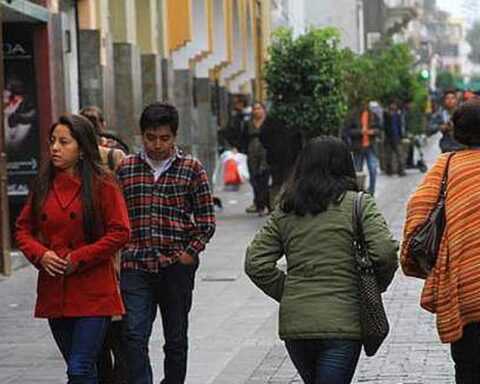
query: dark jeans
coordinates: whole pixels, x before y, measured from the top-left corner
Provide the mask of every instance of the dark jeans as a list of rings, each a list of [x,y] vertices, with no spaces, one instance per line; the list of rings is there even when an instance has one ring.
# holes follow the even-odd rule
[[[296,340],[290,339],[285,341],[286,347],[291,359],[303,380],[305,384],[350,384],[353,377],[361,351],[361,342],[352,340],[328,339]]]
[[[270,175],[268,171],[264,171],[259,173],[250,173],[250,181],[253,189],[254,197],[254,203],[256,206],[258,211],[261,212],[266,209],[270,210],[269,195],[269,179]]]
[[[98,384],[97,371],[97,362],[99,355],[110,321],[110,317],[79,317],[77,318],[59,318],[49,319],[49,324],[54,338],[67,364],[68,384]]]
[[[404,158],[403,154],[402,141],[394,143],[389,142],[385,142],[386,168],[386,174],[392,174],[393,155],[397,156],[396,157],[397,163],[397,170],[398,174],[404,174]]]
[[[112,321],[108,329],[101,351],[98,363],[98,372],[99,384],[127,384],[127,370],[123,341],[123,320],[118,320],[116,321]]]
[[[455,376],[457,384],[476,384],[480,383],[480,322],[475,322],[464,326],[463,335],[461,339],[451,344],[451,354],[455,364]]]
[[[376,178],[378,163],[378,161],[373,145],[371,145],[354,152],[354,160],[355,168],[357,172],[362,172],[365,159],[366,161],[369,174],[369,188],[368,192],[373,195],[375,194]]]
[[[192,302],[192,293],[194,286],[195,267],[190,267],[177,263],[156,273],[151,273],[135,270],[122,270],[121,275],[121,290],[127,313],[124,319],[124,328],[125,346],[129,384],[152,384],[153,378],[148,351],[148,345],[158,306],[161,314],[165,342],[164,347],[164,375],[163,384],[181,384],[185,382],[187,363],[188,340],[187,336],[188,326],[188,316]]]

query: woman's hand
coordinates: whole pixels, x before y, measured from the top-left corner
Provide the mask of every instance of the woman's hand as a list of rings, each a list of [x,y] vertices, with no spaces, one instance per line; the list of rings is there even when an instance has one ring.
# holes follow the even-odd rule
[[[46,251],[40,260],[40,264],[45,270],[48,274],[52,276],[61,275],[65,274],[68,265],[67,261],[61,258],[53,251]]]
[[[66,263],[67,263],[65,271],[65,275],[69,275],[73,273],[76,269],[71,259],[70,254],[65,258]]]

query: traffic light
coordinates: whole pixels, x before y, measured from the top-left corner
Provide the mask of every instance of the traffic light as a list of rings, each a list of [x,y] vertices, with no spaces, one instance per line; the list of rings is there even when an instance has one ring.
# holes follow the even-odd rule
[[[428,81],[430,78],[430,71],[428,69],[424,68],[420,70],[420,78],[424,81]]]

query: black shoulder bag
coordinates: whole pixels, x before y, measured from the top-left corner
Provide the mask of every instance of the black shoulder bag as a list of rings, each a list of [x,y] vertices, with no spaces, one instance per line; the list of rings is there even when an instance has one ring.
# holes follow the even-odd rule
[[[418,227],[408,243],[407,250],[409,257],[417,261],[421,269],[427,274],[431,271],[436,262],[439,249],[445,226],[445,203],[448,175],[449,163],[454,154],[452,152],[448,157],[441,184],[438,200],[436,205],[429,215],[425,223]]]
[[[373,356],[377,351],[389,333],[389,325],[382,299],[373,264],[367,252],[363,231],[362,214],[362,203],[364,192],[359,192],[354,199],[353,209],[354,244],[355,252],[356,265],[359,277],[360,309],[360,317],[362,336],[362,343],[366,356]]]

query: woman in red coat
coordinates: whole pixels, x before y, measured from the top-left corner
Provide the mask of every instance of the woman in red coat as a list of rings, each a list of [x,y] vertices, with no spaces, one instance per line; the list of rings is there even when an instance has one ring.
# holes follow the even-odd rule
[[[33,265],[39,270],[35,316],[48,319],[53,336],[68,366],[67,372],[69,384],[98,384],[96,362],[111,316],[124,314],[124,309],[116,280],[114,265],[115,252],[129,241],[130,229],[126,205],[113,177],[102,168],[95,132],[91,123],[84,116],[70,115],[61,117],[52,127],[49,134],[49,159],[34,182],[29,199],[16,222],[16,243]]]

